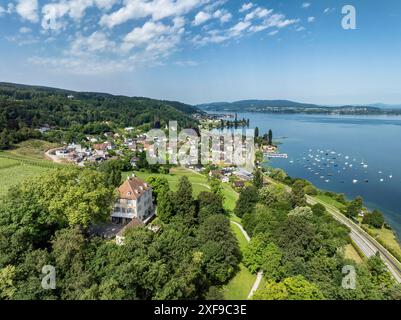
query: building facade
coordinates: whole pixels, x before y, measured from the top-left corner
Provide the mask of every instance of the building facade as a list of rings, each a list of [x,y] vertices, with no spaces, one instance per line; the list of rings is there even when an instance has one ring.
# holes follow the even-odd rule
[[[133,219],[137,219],[142,222],[144,222],[154,214],[154,208],[152,196],[152,189],[146,182],[134,176],[127,178],[127,180],[118,188],[119,198],[116,202],[111,216],[112,222],[117,223],[126,224],[130,223]]]

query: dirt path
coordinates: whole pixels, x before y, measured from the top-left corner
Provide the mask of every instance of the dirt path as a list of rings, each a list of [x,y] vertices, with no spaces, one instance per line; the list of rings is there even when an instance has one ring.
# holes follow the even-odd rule
[[[56,163],[60,164],[64,164],[66,162],[61,159],[55,155],[55,152],[58,150],[64,149],[59,147],[58,148],[54,148],[49,150],[45,152],[45,156],[49,159]]]

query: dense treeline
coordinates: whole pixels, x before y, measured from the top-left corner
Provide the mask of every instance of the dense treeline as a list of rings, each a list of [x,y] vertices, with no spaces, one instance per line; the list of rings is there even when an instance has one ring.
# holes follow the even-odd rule
[[[251,186],[244,189],[241,193],[235,212],[242,217],[243,226],[252,238],[244,254],[244,264],[253,272],[263,271],[267,281],[266,286],[256,293],[255,299],[270,299],[274,300],[289,299],[401,299],[401,288],[390,275],[380,257],[375,256],[360,264],[345,258],[344,249],[350,242],[348,229],[333,219],[323,205],[307,206],[305,196],[306,185],[304,180],[295,180],[291,182],[292,192],[288,192],[284,186],[271,184],[260,189]],[[350,266],[356,269],[356,284],[354,289],[347,289],[342,286],[342,281],[346,275],[343,271],[344,266]]]
[[[119,128],[131,126],[149,128],[165,126],[169,120],[176,120],[182,126],[186,128],[194,127],[196,123],[189,115],[198,111],[194,107],[177,102],[162,101],[145,98],[135,98],[97,93],[82,93],[49,88],[34,87],[0,83],[0,148],[6,148],[13,143],[32,138],[36,138],[41,135],[34,130],[45,125],[71,133],[98,134],[110,130],[114,127]],[[62,134],[50,137],[56,139],[65,138]]]
[[[57,170],[41,177],[31,179],[11,189],[0,209],[0,299],[182,299],[223,298],[217,287],[228,281],[235,273],[241,257],[237,240],[231,231],[229,222],[222,205],[221,197],[212,193],[204,192],[195,200],[192,195],[192,188],[187,178],[181,178],[177,192],[171,191],[166,180],[159,178],[152,179],[158,204],[162,210],[156,223],[161,228],[156,232],[144,227],[129,229],[126,234],[124,246],[117,246],[114,241],[106,240],[90,235],[91,225],[108,219],[114,199],[114,182],[109,170],[99,171],[88,169],[81,170],[68,168]],[[43,290],[41,283],[43,276],[42,269],[46,264],[56,267],[56,288],[52,290]]]

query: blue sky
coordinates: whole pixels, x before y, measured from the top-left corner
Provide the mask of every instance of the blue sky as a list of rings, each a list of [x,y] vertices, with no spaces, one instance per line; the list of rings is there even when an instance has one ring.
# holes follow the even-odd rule
[[[228,0],[0,0],[0,81],[45,85],[83,91],[98,91],[119,94],[177,100],[190,103],[247,99],[288,99],[313,103],[329,104],[388,103],[401,105],[401,1],[349,0],[345,1],[325,0],[262,0],[256,1]],[[341,27],[342,7],[349,4],[356,8],[357,30],[345,30]]]

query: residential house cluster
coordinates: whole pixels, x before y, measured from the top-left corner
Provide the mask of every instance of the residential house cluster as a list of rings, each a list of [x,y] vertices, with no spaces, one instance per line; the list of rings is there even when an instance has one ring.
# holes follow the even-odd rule
[[[67,161],[72,162],[79,166],[84,166],[86,162],[101,162],[109,158],[107,150],[111,150],[112,146],[108,144],[97,144],[93,145],[93,148],[89,147],[84,147],[80,144],[71,143],[66,146],[55,151],[55,156],[59,158]]]

